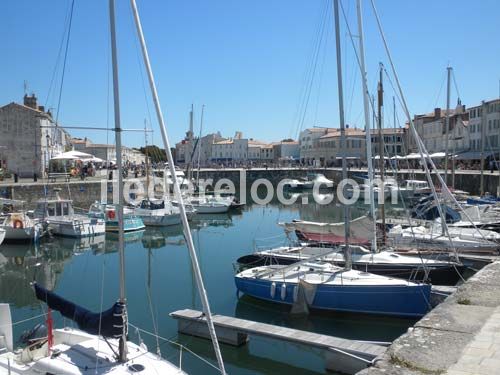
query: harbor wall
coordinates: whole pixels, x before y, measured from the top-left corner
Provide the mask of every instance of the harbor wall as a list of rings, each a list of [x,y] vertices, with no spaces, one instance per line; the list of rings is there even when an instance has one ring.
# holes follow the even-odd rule
[[[463,351],[474,339],[477,334],[500,305],[500,260],[486,266],[469,279],[442,303],[425,316],[405,333],[393,342],[384,355],[378,358],[373,366],[358,373],[358,375],[416,375],[443,374],[463,357]]]
[[[76,207],[87,207],[97,200],[101,200],[101,181],[95,179],[83,180],[72,180],[68,183],[62,181],[53,183],[31,182],[8,183],[4,182],[0,184],[0,197],[23,200],[27,202],[29,208],[33,208],[37,200],[53,192],[54,188],[61,188],[61,196],[73,199]],[[211,169],[201,170],[199,174],[201,180],[211,179],[215,182],[224,179],[232,181],[238,190],[241,181],[246,182],[247,187],[259,179],[269,180],[275,187],[282,179],[306,177],[308,173],[321,173],[336,183],[340,181],[343,174],[339,168],[318,169],[301,169],[293,168],[263,169],[246,170],[238,169]],[[455,177],[456,189],[464,190],[472,194],[479,194],[480,184],[480,176],[475,170],[470,173],[457,173]],[[498,173],[490,174],[489,172],[484,174],[484,191],[493,193],[497,191],[499,179]],[[399,172],[399,179],[414,179],[425,180],[425,175],[421,170],[412,172]],[[103,181],[107,194],[108,202],[112,201],[112,181]],[[349,177],[362,176],[367,171],[353,170],[349,172]],[[436,176],[432,177],[436,181]]]

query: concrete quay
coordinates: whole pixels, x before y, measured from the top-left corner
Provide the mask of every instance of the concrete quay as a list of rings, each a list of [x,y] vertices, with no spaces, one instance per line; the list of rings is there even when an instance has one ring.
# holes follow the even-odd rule
[[[500,260],[485,267],[461,286],[441,304],[434,309],[394,342],[381,357],[377,358],[373,366],[359,372],[358,375],[436,375],[440,374],[459,375],[486,374],[491,375],[500,374]]]

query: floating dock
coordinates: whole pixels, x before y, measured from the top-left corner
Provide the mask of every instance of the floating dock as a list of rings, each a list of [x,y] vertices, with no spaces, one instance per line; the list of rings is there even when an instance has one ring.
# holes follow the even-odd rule
[[[324,351],[325,365],[326,369],[341,372],[347,374],[353,374],[372,365],[377,357],[384,354],[389,343],[373,342],[351,340],[268,324],[221,315],[213,315],[213,322],[220,342],[236,346],[244,345],[249,341],[249,335],[258,336],[317,348]],[[205,338],[210,338],[205,317],[201,311],[185,309],[173,312],[169,315],[178,320],[178,332],[185,334]]]

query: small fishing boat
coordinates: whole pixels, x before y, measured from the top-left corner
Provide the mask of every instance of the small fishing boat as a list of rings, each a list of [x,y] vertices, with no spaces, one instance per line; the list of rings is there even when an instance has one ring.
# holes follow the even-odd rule
[[[89,209],[89,217],[103,219],[105,220],[105,232],[118,232],[119,226],[118,218],[116,213],[117,207],[112,204],[106,204],[95,202]],[[144,230],[145,226],[143,220],[135,215],[133,210],[128,208],[123,208],[123,228],[124,232],[128,232],[140,230]]]
[[[4,230],[4,242],[31,242],[36,241],[44,234],[42,223],[38,220],[30,218],[27,214],[28,213],[20,211],[22,212],[15,212],[0,216],[0,230]]]
[[[314,309],[395,316],[412,318],[424,316],[429,310],[431,285],[414,283],[400,279],[377,275],[361,271],[345,269],[323,262],[301,262],[288,266],[264,266],[247,269],[235,275],[235,283],[238,291],[253,297],[282,304],[293,305],[300,302],[300,295],[305,296],[304,300],[308,307]]]
[[[86,215],[75,214],[71,199],[61,199],[58,193],[58,188],[55,191],[55,198],[45,198],[38,201],[34,214],[36,218],[43,222],[47,229],[56,236],[81,237],[96,235],[105,233],[105,223],[103,219],[95,217],[91,218]]]
[[[413,281],[424,282],[431,282],[435,285],[455,285],[460,279],[461,275],[465,270],[464,266],[456,262],[420,258],[398,254],[392,251],[371,252],[367,249],[361,246],[350,245],[352,261],[352,268],[361,271]],[[249,267],[269,265],[289,265],[309,258],[327,254],[321,260],[341,267],[345,267],[344,247],[340,246],[336,248],[305,246],[283,247],[259,251],[240,257],[237,261],[239,265]]]
[[[0,199],[0,205],[2,208],[2,212],[0,215],[0,229],[4,229],[5,233],[4,241],[7,243],[18,242],[32,242],[36,241],[43,236],[44,233],[42,223],[38,220],[31,217],[25,209],[25,202],[23,201],[1,198]]]

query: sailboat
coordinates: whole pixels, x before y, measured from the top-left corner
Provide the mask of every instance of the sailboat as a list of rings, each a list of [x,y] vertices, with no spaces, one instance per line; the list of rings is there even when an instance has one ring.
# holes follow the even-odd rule
[[[125,267],[123,229],[123,189],[120,112],[118,82],[114,0],[109,0],[113,76],[115,129],[118,175],[118,188],[119,202],[117,209],[119,241],[120,293],[118,301],[108,310],[94,313],[63,298],[35,283],[34,288],[36,297],[47,304],[49,308],[59,311],[63,316],[74,321],[79,328],[53,329],[49,309],[48,318],[48,336],[38,340],[20,351],[13,351],[12,324],[9,305],[0,304],[0,372],[11,375],[24,374],[28,375],[45,374],[69,375],[90,373],[101,374],[129,374],[133,373],[148,374],[186,374],[181,369],[164,359],[149,352],[144,344],[138,345],[127,341],[128,327],[124,271]],[[136,21],[138,23],[138,15],[134,0],[131,1]],[[191,238],[189,228],[185,230],[186,237]],[[183,222],[187,226],[187,220],[183,211]],[[225,374],[223,366],[220,373]],[[211,313],[208,309],[208,320]],[[204,288],[200,294],[204,295]],[[179,185],[175,184],[177,191]],[[143,41],[141,29],[141,41]]]
[[[145,135],[146,163],[146,188],[147,194],[145,198],[141,200],[137,208],[134,209],[134,213],[143,221],[146,226],[169,226],[181,224],[180,212],[178,208],[173,206],[166,198],[167,194],[165,191],[164,194],[163,199],[153,199],[149,196],[150,176],[149,157],[147,151],[147,138]]]
[[[428,311],[431,286],[427,284],[413,283],[405,280],[373,274],[352,269],[352,255],[349,234],[349,207],[344,205],[345,244],[343,248],[345,259],[345,267],[341,268],[328,263],[314,262],[330,253],[321,254],[288,266],[266,266],[251,268],[235,274],[235,282],[238,292],[257,298],[290,305],[299,302],[299,296],[303,296],[307,306],[316,309],[410,317],[420,317]],[[347,179],[347,167],[345,145],[346,141],[344,115],[341,60],[338,0],[334,0],[334,6],[336,41],[338,87],[341,146],[343,152],[342,165],[343,178]],[[358,0],[358,15],[361,11],[361,4]]]
[[[345,240],[344,236],[345,232],[345,222],[339,222],[334,223],[314,222],[294,219],[290,222],[278,223],[284,227],[286,232],[295,232],[298,238],[304,240],[313,242],[335,244],[341,243]],[[351,243],[358,244],[370,244],[373,240],[375,236],[373,228],[373,219],[367,215],[365,215],[358,218],[351,220],[349,224],[350,237]]]
[[[353,269],[361,271],[413,281],[424,282],[430,281],[435,285],[455,285],[460,279],[460,275],[465,270],[464,266],[458,263],[440,260],[426,259],[403,255],[390,251],[385,251],[374,253],[362,246],[350,245]],[[317,247],[307,246],[284,246],[271,249],[257,251],[252,254],[241,256],[236,262],[241,266],[253,267],[267,265],[288,265],[323,254],[328,254],[321,258],[321,261],[331,263],[340,267],[345,267],[344,246],[333,247]]]

